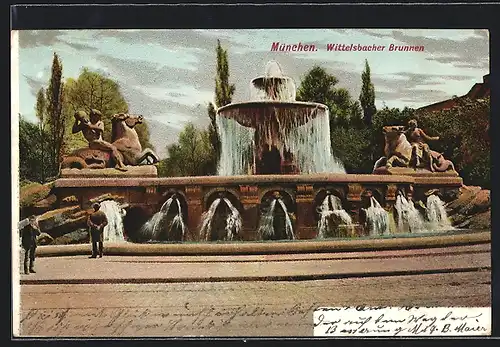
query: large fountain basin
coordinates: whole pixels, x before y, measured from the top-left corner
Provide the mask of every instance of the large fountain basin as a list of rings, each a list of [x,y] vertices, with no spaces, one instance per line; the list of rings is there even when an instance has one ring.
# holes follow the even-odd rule
[[[372,175],[366,174],[324,174],[304,175],[259,175],[155,178],[61,178],[55,181],[54,191],[59,201],[70,196],[75,196],[82,208],[89,208],[91,200],[104,194],[119,196],[129,207],[124,221],[125,233],[129,234],[142,225],[154,214],[158,212],[169,196],[175,192],[182,201],[184,219],[189,230],[184,241],[202,241],[199,231],[203,213],[209,209],[210,205],[220,194],[224,194],[241,213],[243,229],[240,240],[245,241],[259,240],[258,228],[262,209],[272,194],[279,192],[287,206],[288,212],[293,213],[295,220],[294,228],[296,239],[315,239],[318,235],[317,225],[319,220],[317,209],[329,191],[341,199],[343,208],[352,215],[354,224],[359,223],[359,216],[364,192],[370,191],[384,209],[391,211],[396,201],[397,191],[404,191],[407,196],[416,199],[425,198],[425,192],[437,188],[445,198],[449,196],[450,201],[462,185],[461,177],[425,176]],[[351,236],[363,236],[362,230],[354,228]]]

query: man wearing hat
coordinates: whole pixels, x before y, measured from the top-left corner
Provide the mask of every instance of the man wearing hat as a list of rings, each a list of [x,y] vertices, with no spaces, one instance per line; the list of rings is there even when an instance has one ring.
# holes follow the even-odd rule
[[[108,224],[107,218],[104,212],[100,210],[100,203],[93,203],[94,212],[89,215],[87,223],[89,228],[90,236],[92,244],[92,254],[90,258],[96,258],[98,249],[97,247],[99,244],[99,257],[101,258],[103,255],[103,231],[104,227]]]
[[[36,245],[37,237],[42,233],[40,233],[35,216],[30,216],[28,219],[28,224],[22,228],[21,241],[22,246],[25,251],[24,258],[24,273],[27,274],[36,272],[34,268],[35,255],[37,244]]]
[[[99,110],[93,109],[90,112],[90,120],[86,119],[87,114],[83,111],[77,111],[74,115],[75,121],[72,128],[72,133],[74,134],[82,131],[83,136],[89,143],[89,147],[95,149],[109,151],[116,165],[115,168],[122,171],[127,171],[126,167],[118,150],[113,144],[103,140],[104,126],[102,119],[102,114]]]

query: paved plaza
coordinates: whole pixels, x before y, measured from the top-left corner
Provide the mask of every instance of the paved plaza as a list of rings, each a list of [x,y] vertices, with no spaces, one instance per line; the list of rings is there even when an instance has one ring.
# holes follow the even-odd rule
[[[20,332],[22,336],[90,337],[167,336],[313,336],[312,320],[314,308],[322,306],[372,305],[397,306],[491,306],[491,251],[489,242],[480,244],[421,249],[332,253],[202,256],[152,256],[116,255],[93,259],[85,255],[39,257],[36,261],[37,274],[20,275]]]

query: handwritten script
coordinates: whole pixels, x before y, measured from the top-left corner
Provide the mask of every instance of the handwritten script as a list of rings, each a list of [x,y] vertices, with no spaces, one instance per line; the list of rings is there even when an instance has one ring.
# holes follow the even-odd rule
[[[310,318],[318,304],[314,303],[302,303],[282,305],[272,305],[268,304],[256,305],[199,305],[186,302],[178,305],[150,307],[118,307],[54,309],[32,309],[21,312],[21,335],[41,336],[191,336],[226,335],[252,335],[256,334],[269,335],[306,335],[312,333]]]
[[[347,307],[321,307],[316,309],[313,314],[314,320],[314,336],[389,336],[393,337],[402,336],[468,336],[491,335],[491,307],[409,307],[359,306],[349,306]]]

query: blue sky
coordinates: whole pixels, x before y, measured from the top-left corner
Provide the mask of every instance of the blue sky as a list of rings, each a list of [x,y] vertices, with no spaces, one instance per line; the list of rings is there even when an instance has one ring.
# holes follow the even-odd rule
[[[316,64],[322,66],[339,79],[338,86],[346,88],[353,98],[358,98],[361,85],[361,73],[364,67],[364,60],[368,58],[376,93],[376,105],[394,107],[418,107],[467,93],[474,83],[482,81],[482,76],[489,73],[489,40],[487,30],[383,29],[331,29],[194,30],[53,30],[21,31],[19,36],[20,112],[30,120],[35,120],[34,106],[36,91],[48,83],[53,52],[57,52],[63,63],[63,78],[76,78],[83,67],[102,72],[119,83],[123,94],[129,105],[130,112],[143,114],[152,132],[152,141],[160,155],[165,156],[165,146],[175,141],[182,128],[189,122],[205,127],[208,123],[206,104],[213,99],[215,71],[215,46],[218,38],[228,52],[231,82],[237,84],[233,102],[245,101],[249,96],[249,84],[251,79],[263,74],[266,63],[270,60],[277,60],[286,74],[294,79],[297,85],[306,72]],[[325,48],[327,43],[336,43],[370,45],[424,45],[424,52],[327,52]],[[274,42],[316,44],[318,52],[270,52],[270,46]]]

